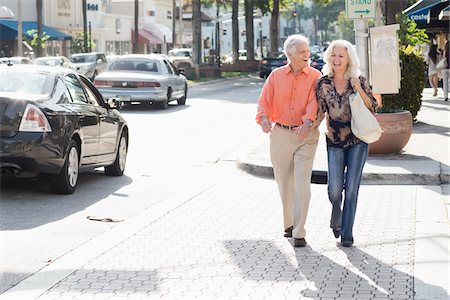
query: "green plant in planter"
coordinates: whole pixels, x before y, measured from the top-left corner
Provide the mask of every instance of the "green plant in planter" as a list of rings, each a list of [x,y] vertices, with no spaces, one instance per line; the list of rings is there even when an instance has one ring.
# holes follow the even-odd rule
[[[383,95],[382,98],[383,107],[377,112],[392,112],[404,110],[410,111],[414,121],[421,106],[422,92],[426,85],[426,65],[423,57],[415,46],[430,42],[426,34],[424,29],[418,29],[416,23],[404,15],[398,14],[397,21],[400,25],[399,36],[399,52],[401,64],[401,74],[400,89],[398,94]]]

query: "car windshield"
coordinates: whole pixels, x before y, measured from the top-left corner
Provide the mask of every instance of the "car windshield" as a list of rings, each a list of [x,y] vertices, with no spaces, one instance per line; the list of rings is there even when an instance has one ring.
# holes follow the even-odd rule
[[[95,62],[96,56],[97,55],[74,55],[69,59],[74,63],[82,63]]]
[[[153,60],[147,59],[144,60],[140,59],[141,60],[135,59],[118,59],[114,61],[113,61],[109,68],[109,70],[120,71],[136,71],[153,72],[157,73],[159,69],[158,66],[159,64],[157,60]]]
[[[53,89],[54,80],[54,76],[51,74],[43,72],[33,71],[25,69],[20,69],[22,70],[8,68],[0,70],[0,92],[19,92],[35,94],[50,95]]]
[[[38,59],[34,61],[34,64],[39,65],[56,66],[57,66],[61,65],[61,61],[58,59]]]

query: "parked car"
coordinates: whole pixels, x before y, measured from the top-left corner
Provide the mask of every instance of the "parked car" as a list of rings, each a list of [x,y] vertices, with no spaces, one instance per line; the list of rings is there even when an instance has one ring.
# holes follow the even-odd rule
[[[127,123],[117,109],[118,102],[111,98],[107,103],[87,77],[67,68],[42,66],[0,65],[0,146],[0,170],[2,176],[32,177],[41,174],[48,174],[51,190],[56,193],[71,194],[76,190],[79,172],[98,167],[104,167],[106,175],[121,176],[125,168],[129,136]]]
[[[76,66],[78,72],[84,75],[89,78],[93,81],[97,75],[101,73],[107,69],[108,63],[106,56],[102,53],[92,52],[90,53],[83,53],[75,54],[71,55],[70,59],[72,63]]]
[[[95,85],[105,98],[120,96],[121,101],[128,103],[136,102],[145,103],[156,104],[165,110],[168,106],[169,102],[176,100],[179,105],[184,105],[186,102],[188,87],[186,77],[171,64],[166,55],[156,54],[136,54],[122,56],[112,62],[107,71],[97,76],[94,82]]]
[[[56,66],[60,66],[76,70],[76,67],[67,57],[63,56],[46,56],[48,57],[43,57],[37,58],[32,62],[37,65]]]
[[[272,71],[272,70],[285,65],[287,64],[287,59],[284,53],[280,52],[273,52],[275,53],[271,53],[266,57],[261,60],[259,66],[259,77],[262,78],[267,78]]]
[[[238,50],[238,60],[242,61],[247,60],[247,50],[245,49],[240,49],[242,50]],[[225,55],[224,59],[223,60],[224,63],[232,63],[233,59],[233,52],[228,53],[230,54]]]
[[[33,64],[33,61],[30,59],[26,57],[4,57],[0,58],[0,63],[5,64]]]
[[[178,69],[181,69],[179,68],[185,69],[194,68],[194,64],[192,60],[192,49],[190,48],[177,48],[170,50],[168,53],[168,57],[171,63]]]
[[[325,63],[323,59],[323,56],[321,52],[320,54],[314,53],[316,54],[311,54],[310,65],[311,66],[321,71]]]

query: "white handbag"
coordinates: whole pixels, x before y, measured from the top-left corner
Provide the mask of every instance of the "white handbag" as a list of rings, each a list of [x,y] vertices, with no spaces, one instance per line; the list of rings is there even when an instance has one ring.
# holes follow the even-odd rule
[[[351,120],[351,129],[354,135],[359,139],[369,144],[374,142],[378,140],[382,134],[382,130],[378,122],[375,118],[370,110],[366,106],[360,95],[356,92],[350,96],[350,106],[352,115]]]
[[[447,61],[446,57],[443,57],[441,60],[440,59],[436,65],[436,69],[441,70],[441,69],[445,69],[449,66],[447,66]]]

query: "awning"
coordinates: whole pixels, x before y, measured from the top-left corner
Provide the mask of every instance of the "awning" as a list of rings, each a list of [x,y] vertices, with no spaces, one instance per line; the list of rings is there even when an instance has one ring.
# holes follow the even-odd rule
[[[408,17],[416,22],[419,28],[425,28],[427,23],[427,18],[429,10],[434,6],[440,3],[444,2],[448,3],[448,0],[420,0],[414,4],[403,11],[403,13],[407,15]]]
[[[0,20],[0,40],[17,40],[18,22],[15,20]],[[42,30],[43,34],[49,36],[49,40],[71,40],[72,38],[71,36],[66,34],[46,25],[42,25]],[[27,35],[27,31],[34,29],[38,30],[37,29],[37,22],[29,21],[22,21],[22,31],[24,35],[31,39],[34,38],[28,34]]]
[[[443,21],[444,20],[448,20],[446,21],[450,20],[450,5],[448,6],[442,10],[441,11],[438,16],[438,19]]]
[[[145,30],[151,33],[159,39],[164,42],[168,43],[172,43],[172,31],[166,26],[162,24],[156,23],[146,22],[144,25],[144,30]]]
[[[162,44],[162,41],[156,37],[156,36],[146,30],[140,29],[138,31],[138,43],[141,44]],[[132,44],[134,44],[134,30],[132,29],[131,37],[132,39]]]
[[[440,13],[449,6],[449,2],[445,1],[437,4],[430,8],[430,9],[427,16],[427,31],[436,32],[444,32],[448,33],[450,29],[449,26],[449,22],[446,20],[440,20],[439,17]]]

